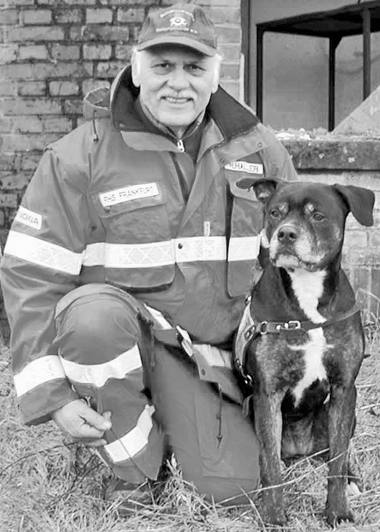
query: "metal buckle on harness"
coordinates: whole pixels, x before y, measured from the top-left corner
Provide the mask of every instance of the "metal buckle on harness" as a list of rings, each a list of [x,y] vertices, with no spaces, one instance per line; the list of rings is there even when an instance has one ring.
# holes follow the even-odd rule
[[[244,374],[242,376],[244,381],[247,386],[252,387],[253,385],[253,381],[252,376],[244,372]]]
[[[268,333],[268,321],[264,321],[260,323],[259,331],[261,335],[267,335]]]
[[[244,337],[246,341],[249,341],[250,339],[253,335],[255,327],[254,326],[250,326],[244,333]]]
[[[297,320],[291,320],[283,325],[286,330],[296,330],[301,329],[301,322]]]

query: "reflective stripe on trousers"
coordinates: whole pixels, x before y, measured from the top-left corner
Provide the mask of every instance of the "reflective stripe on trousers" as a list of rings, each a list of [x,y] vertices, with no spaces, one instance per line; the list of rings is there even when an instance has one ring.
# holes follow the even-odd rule
[[[57,337],[62,363],[67,376],[81,396],[88,397],[93,407],[101,412],[111,410],[113,424],[112,433],[106,433],[107,444],[101,454],[118,476],[132,482],[139,482],[147,477],[155,479],[163,458],[164,431],[182,469],[184,479],[193,483],[199,492],[219,503],[228,499],[228,504],[242,504],[248,500],[241,493],[255,493],[259,484],[258,443],[250,421],[242,416],[241,405],[226,401],[213,391],[209,383],[200,379],[196,367],[185,356],[170,352],[160,343],[155,343],[154,358],[148,351],[147,346],[152,346],[148,331],[138,320],[139,303],[129,295],[112,286],[99,284],[83,286],[64,297],[57,307]],[[145,387],[149,388],[153,406],[144,393]]]
[[[112,429],[104,434],[108,444],[99,450],[102,458],[111,465],[118,476],[132,482],[140,482],[148,478],[156,478],[162,460],[164,436],[154,417],[154,409],[144,392],[145,388],[140,350],[141,331],[137,316],[136,308],[129,303],[133,300],[116,288],[106,285],[86,285],[71,292],[60,301],[56,318],[57,326],[57,339],[62,365],[67,377],[79,395],[84,398],[100,413],[110,411],[112,415]]]

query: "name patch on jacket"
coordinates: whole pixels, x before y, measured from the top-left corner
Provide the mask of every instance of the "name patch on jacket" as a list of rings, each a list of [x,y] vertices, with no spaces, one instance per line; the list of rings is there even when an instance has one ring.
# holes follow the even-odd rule
[[[159,195],[159,191],[157,183],[148,183],[142,184],[129,186],[118,189],[112,191],[99,194],[99,198],[101,203],[103,207],[106,207],[138,199],[152,197]]]
[[[16,215],[15,220],[24,225],[40,230],[42,226],[42,215],[31,211],[22,206],[20,206]]]
[[[263,169],[263,165],[259,163],[252,163],[245,161],[235,161],[231,163],[230,163],[225,166],[225,169],[239,172],[243,171],[244,172],[252,174],[257,174],[261,175],[264,173]]]

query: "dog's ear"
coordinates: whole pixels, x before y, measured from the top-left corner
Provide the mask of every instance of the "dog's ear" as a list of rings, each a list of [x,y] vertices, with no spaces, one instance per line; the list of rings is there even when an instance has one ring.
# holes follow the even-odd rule
[[[371,190],[356,186],[335,184],[332,186],[343,198],[349,210],[360,224],[367,227],[372,226],[374,222],[373,217],[373,210],[375,199],[375,195]]]
[[[257,199],[263,203],[266,203],[273,194],[280,182],[280,180],[273,178],[261,178],[257,179],[253,178],[243,178],[235,184],[240,188],[246,189],[253,188],[256,195]]]

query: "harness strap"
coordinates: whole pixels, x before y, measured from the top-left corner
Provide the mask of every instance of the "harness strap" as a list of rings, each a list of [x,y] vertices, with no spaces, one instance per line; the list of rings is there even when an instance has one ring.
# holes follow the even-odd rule
[[[181,348],[182,350],[196,366],[200,380],[216,384],[219,392],[228,397],[237,404],[242,404],[244,397],[237,383],[233,373],[232,352],[207,344],[193,343],[188,332],[179,326],[172,326],[160,312],[144,304],[145,309],[149,312],[153,322],[153,328],[152,332],[155,339],[163,344]]]
[[[250,308],[251,296],[246,298],[246,305],[238,330],[235,341],[234,350],[234,364],[247,386],[252,387],[253,381],[252,376],[246,373],[245,368],[245,360],[248,347],[257,337],[269,334],[279,334],[282,332],[301,330],[307,332],[313,329],[321,328],[325,328],[354,315],[361,311],[356,303],[347,311],[341,312],[321,323],[317,323],[310,321],[291,320],[287,321],[267,321],[257,322],[252,317]]]

